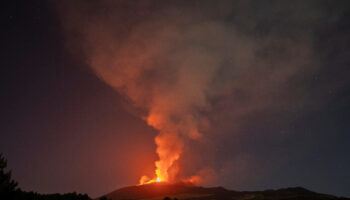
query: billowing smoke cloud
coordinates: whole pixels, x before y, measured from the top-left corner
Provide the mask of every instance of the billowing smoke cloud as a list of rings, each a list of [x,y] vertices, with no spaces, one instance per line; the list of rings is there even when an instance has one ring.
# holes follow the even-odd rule
[[[173,181],[195,175],[214,177],[217,172],[200,164],[189,175],[180,159],[188,149],[187,144],[199,143],[209,148],[215,148],[215,144],[207,141],[215,135],[226,134],[228,128],[231,133],[238,134],[241,119],[251,113],[267,110],[282,110],[287,106],[292,110],[299,109],[309,102],[306,90],[290,88],[290,83],[311,75],[320,68],[319,61],[315,58],[313,34],[320,26],[319,22],[330,23],[335,17],[332,13],[324,12],[322,7],[314,7],[312,2],[301,5],[297,2],[284,5],[280,2],[276,2],[222,1],[217,4],[209,1],[74,1],[58,2],[59,10],[62,14],[62,21],[67,37],[68,46],[84,58],[100,78],[129,100],[131,104],[140,110],[140,116],[159,132],[155,140],[159,159],[156,163],[156,176],[162,180]],[[224,165],[223,174],[229,173],[225,169],[236,163]],[[154,177],[143,177],[142,182],[150,181]]]

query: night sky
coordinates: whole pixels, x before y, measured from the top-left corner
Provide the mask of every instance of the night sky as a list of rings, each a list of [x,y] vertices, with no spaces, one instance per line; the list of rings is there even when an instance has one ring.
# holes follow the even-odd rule
[[[189,116],[202,135],[198,140],[195,135],[183,136],[184,146],[179,165],[185,175],[198,173],[210,178],[202,185],[209,186],[220,185],[233,190],[260,190],[299,186],[318,192],[344,196],[350,196],[350,11],[350,1],[231,1],[150,1],[146,3],[142,1],[45,1],[7,1],[2,4],[1,21],[1,58],[0,150],[8,160],[8,166],[22,189],[43,193],[72,192],[87,193],[93,197],[105,194],[120,187],[137,184],[141,175],[153,173],[156,156],[154,138],[161,129],[145,121],[144,116],[154,108],[153,102],[156,97],[175,96],[166,106],[171,122],[188,123],[180,118]],[[121,73],[134,68],[140,75],[127,79]],[[172,110],[185,110],[174,114]]]

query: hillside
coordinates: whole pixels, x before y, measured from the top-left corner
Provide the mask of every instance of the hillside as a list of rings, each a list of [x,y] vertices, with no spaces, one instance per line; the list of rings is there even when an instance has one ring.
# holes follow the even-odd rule
[[[345,200],[350,200],[350,198],[343,198],[330,195],[316,193],[300,187],[280,189],[278,190],[271,190],[248,192],[241,192],[228,190],[222,187],[214,187],[210,188],[200,187],[189,184],[180,183],[174,184],[155,183],[146,185],[125,187],[114,191],[106,195],[107,199],[116,200],[161,200],[165,197],[176,198],[179,200],[187,199],[185,200],[223,200],[227,199],[234,200],[274,200],[278,199],[289,200]]]

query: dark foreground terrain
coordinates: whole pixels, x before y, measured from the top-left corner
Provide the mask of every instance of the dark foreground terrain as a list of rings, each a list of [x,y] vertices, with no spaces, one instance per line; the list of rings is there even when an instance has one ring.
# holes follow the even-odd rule
[[[195,186],[191,184],[185,183],[168,184],[164,183],[155,183],[138,186],[125,187],[117,190],[97,199],[100,200],[176,200],[189,200],[193,199],[200,200],[223,200],[227,199],[234,200],[259,200],[263,199],[268,200],[275,200],[279,199],[288,200],[329,200],[331,199],[336,200],[345,199],[350,200],[350,198],[345,198],[329,195],[316,193],[300,187],[275,190],[268,190],[257,192],[243,192],[231,191],[221,187],[217,187],[207,188]],[[0,200],[90,200],[91,198],[85,194],[70,193],[64,194],[40,194],[33,192],[22,191],[18,186],[18,184],[11,176],[11,171],[6,170],[7,162],[0,152]]]
[[[228,190],[222,187],[215,187],[209,188],[199,187],[188,184],[179,183],[175,184],[154,183],[156,184],[151,184],[136,186],[125,187],[112,192],[102,197],[103,199],[116,200],[162,200],[167,197],[174,199],[182,200],[183,199],[190,200],[194,199],[199,200],[223,200],[227,199],[234,200],[275,200],[279,199],[288,200],[331,200],[329,199],[338,200],[344,199],[350,200],[350,198],[346,198],[323,194],[316,193],[300,187],[280,189],[278,190],[271,190],[248,192],[240,192]]]

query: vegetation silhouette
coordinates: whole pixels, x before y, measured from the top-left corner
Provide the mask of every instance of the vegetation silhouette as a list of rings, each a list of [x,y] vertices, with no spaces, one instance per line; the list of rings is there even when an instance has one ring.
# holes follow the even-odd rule
[[[18,183],[16,181],[12,180],[11,172],[10,170],[6,172],[7,165],[7,161],[3,156],[1,152],[0,155],[0,199],[7,199],[13,196],[14,192],[18,191],[17,187]]]
[[[34,192],[29,192],[23,191],[18,187],[18,183],[14,180],[12,178],[11,170],[6,171],[7,165],[7,161],[4,157],[2,153],[0,153],[0,199],[3,200],[91,200],[91,198],[86,194],[78,194],[74,192],[73,193],[59,194],[58,193],[54,194],[41,194]]]

